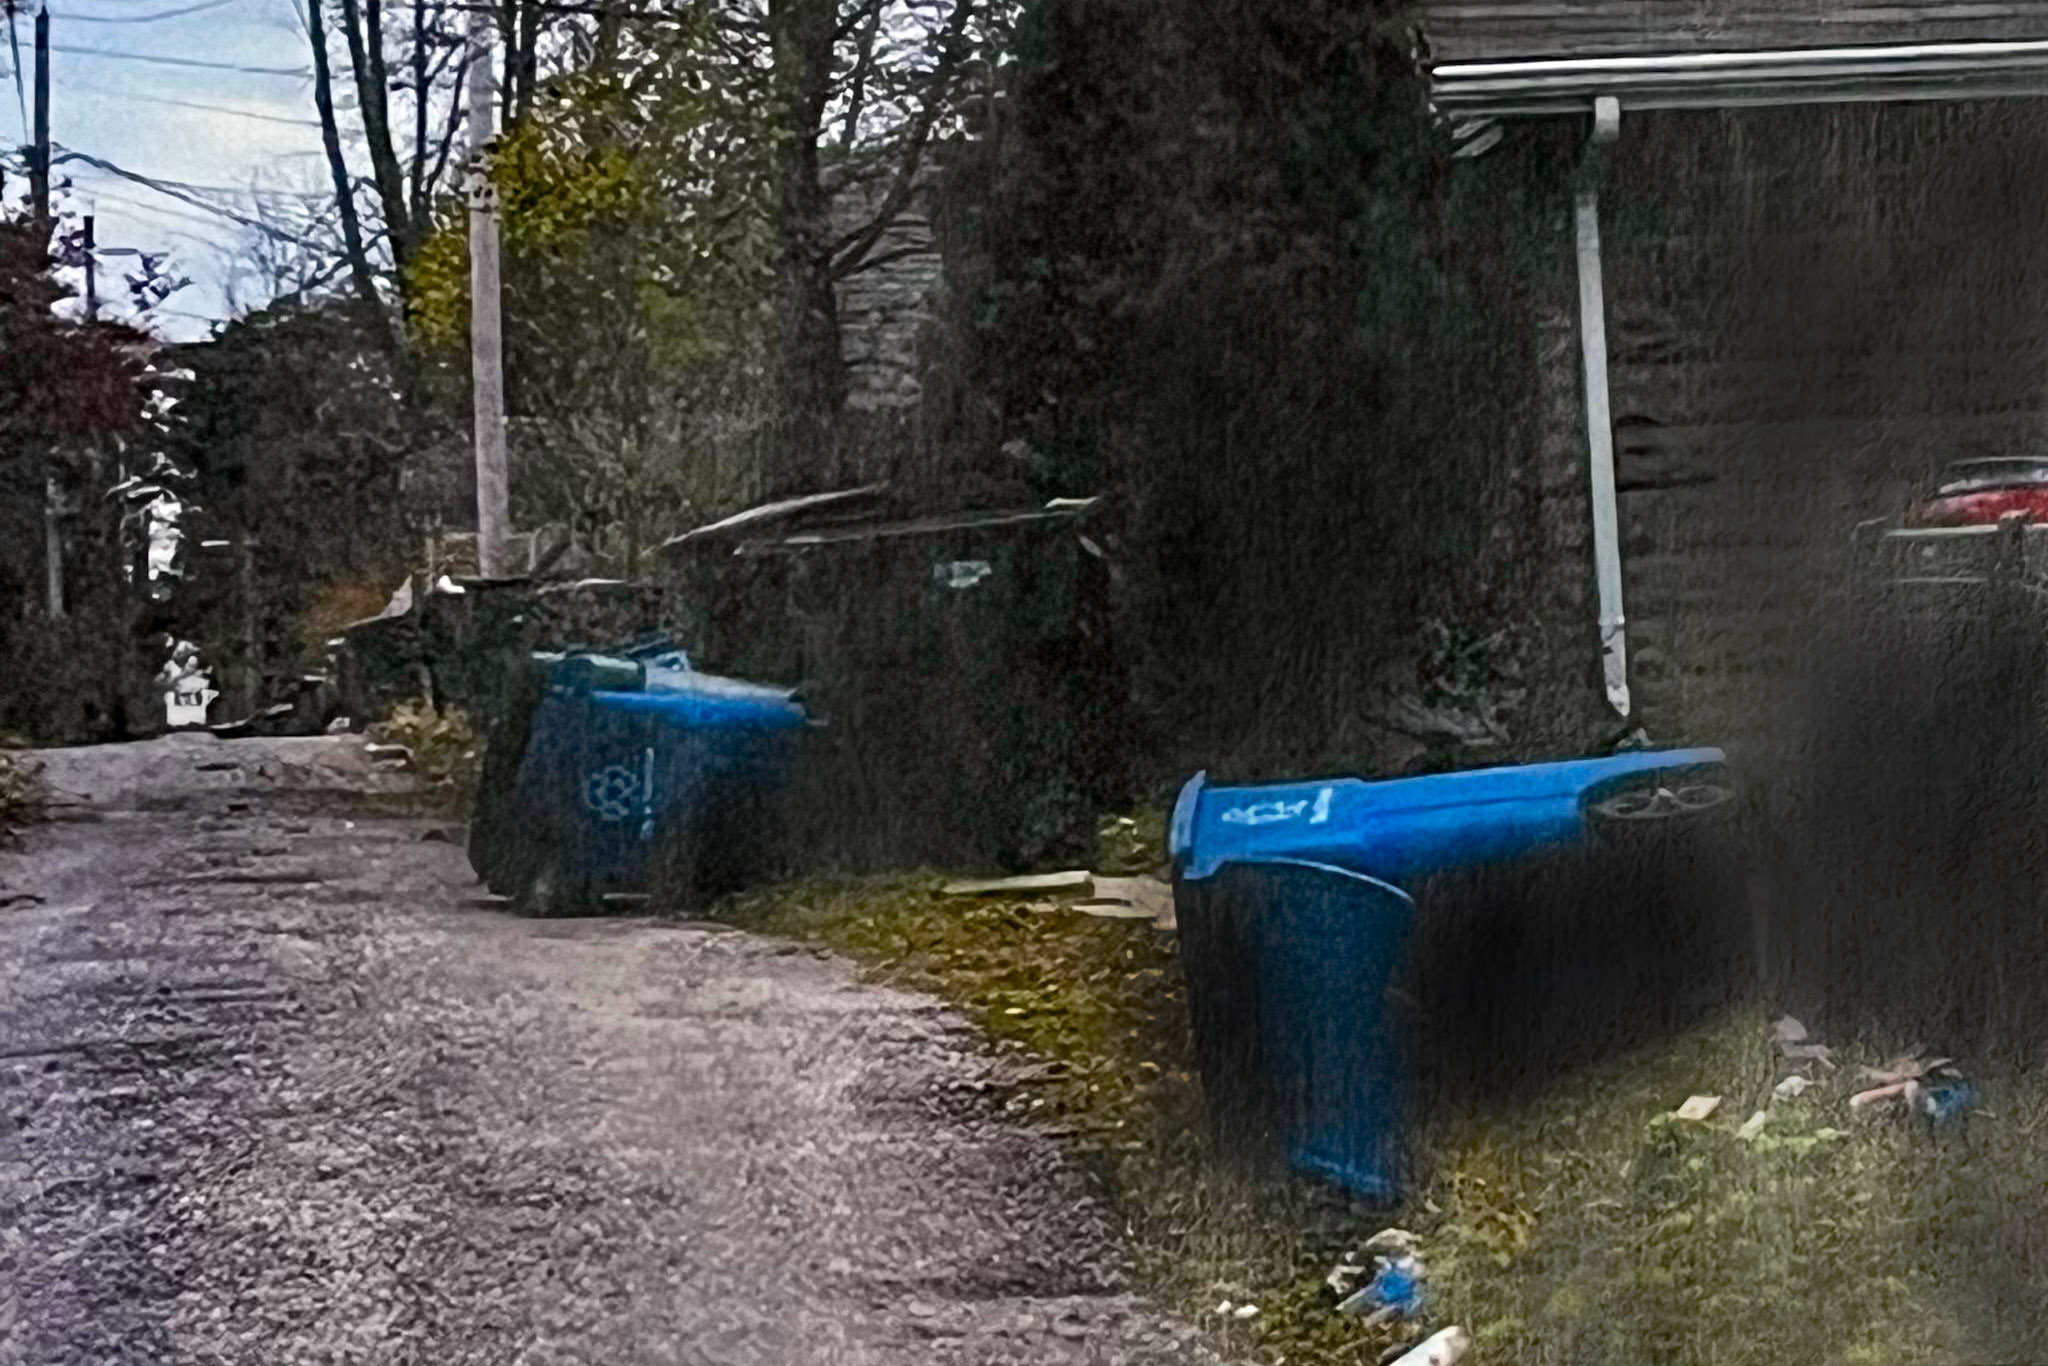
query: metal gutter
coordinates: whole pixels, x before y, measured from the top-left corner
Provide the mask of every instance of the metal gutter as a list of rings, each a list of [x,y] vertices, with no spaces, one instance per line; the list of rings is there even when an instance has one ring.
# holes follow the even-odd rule
[[[2048,94],[2048,40],[1966,42],[1437,64],[1430,69],[1431,101],[1441,112],[1459,119],[1589,113],[1600,96],[1614,97],[1630,110],[1780,106],[1825,103],[1952,99]]]

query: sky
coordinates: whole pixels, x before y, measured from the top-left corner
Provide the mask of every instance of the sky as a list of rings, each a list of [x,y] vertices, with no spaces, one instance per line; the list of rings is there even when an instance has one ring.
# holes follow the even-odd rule
[[[328,179],[313,110],[308,40],[293,0],[51,0],[51,137],[57,148],[86,154],[152,178],[220,190],[319,193]],[[80,162],[55,166],[52,184],[72,180],[71,194],[52,196],[77,212],[95,212],[101,263],[102,296],[121,292],[120,274],[136,264],[121,248],[170,253],[167,269],[194,281],[152,311],[159,334],[178,340],[205,337],[212,322],[229,317],[229,279],[234,252],[246,233],[231,220]],[[12,50],[0,33],[0,142],[26,144],[22,99],[32,100],[32,19],[25,13],[15,21],[22,67],[17,97]],[[180,63],[212,63],[295,73],[280,75]],[[230,208],[246,202],[234,194],[200,196]],[[6,193],[14,200],[25,187],[11,179]]]

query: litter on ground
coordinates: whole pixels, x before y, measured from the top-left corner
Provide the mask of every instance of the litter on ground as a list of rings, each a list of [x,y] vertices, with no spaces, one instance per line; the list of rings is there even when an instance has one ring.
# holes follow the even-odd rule
[[[1675,1112],[1675,1117],[1681,1120],[1696,1122],[1704,1122],[1716,1112],[1722,1103],[1722,1097],[1715,1095],[1695,1095],[1688,1098]]]

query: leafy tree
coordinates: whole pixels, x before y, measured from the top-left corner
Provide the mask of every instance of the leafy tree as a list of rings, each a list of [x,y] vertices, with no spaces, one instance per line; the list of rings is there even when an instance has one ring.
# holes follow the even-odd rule
[[[262,679],[298,670],[301,620],[318,594],[337,585],[365,583],[387,589],[408,562],[406,554],[439,508],[415,490],[412,481],[452,444],[450,426],[434,419],[434,409],[401,404],[399,367],[378,335],[344,300],[314,305],[279,305],[229,323],[213,340],[180,349],[189,378],[175,414],[170,452],[192,474],[203,536],[232,544],[209,556],[178,604],[182,633],[199,642],[246,703],[254,703]]]
[[[143,335],[117,323],[68,321],[52,311],[55,305],[73,295],[51,275],[47,247],[31,225],[20,219],[0,219],[0,354],[7,359],[0,366],[0,460],[39,454],[52,444],[118,434],[139,422],[138,379],[143,365],[133,350],[145,341]]]
[[[0,632],[0,728],[54,740],[107,738],[131,724],[126,687],[127,591],[121,572],[120,510],[100,496],[126,441],[150,436],[151,339],[129,326],[78,318],[69,292],[52,274],[46,233],[20,216],[0,217],[0,431]],[[59,557],[64,616],[46,612],[45,579],[48,517],[60,519]]]
[[[621,533],[630,559],[659,526],[659,510],[718,498],[704,462],[687,454],[708,444],[707,424],[758,367],[753,323],[768,239],[758,152],[735,132],[744,120],[693,59],[701,36],[678,24],[659,45],[643,30],[631,75],[596,71],[554,82],[527,120],[500,140],[491,159],[502,224],[507,395],[513,436],[515,511],[523,522],[561,519],[585,534]],[[468,355],[468,241],[462,209],[451,204],[410,271],[416,335],[429,353],[459,367]]]
[[[1249,754],[1262,770],[1374,759],[1366,719],[1414,652],[1420,626],[1432,617],[1512,617],[1515,577],[1498,535],[1519,525],[1514,473],[1530,444],[1533,332],[1517,234],[1549,232],[1551,207],[1516,192],[1555,175],[1541,143],[1458,164],[1429,112],[1393,6],[1303,0],[1034,0],[1021,23],[1000,113],[948,189],[948,247],[961,301],[953,443],[987,451],[1007,446],[1047,494],[1117,493],[1127,518],[1132,639],[1144,707],[1200,763]]]

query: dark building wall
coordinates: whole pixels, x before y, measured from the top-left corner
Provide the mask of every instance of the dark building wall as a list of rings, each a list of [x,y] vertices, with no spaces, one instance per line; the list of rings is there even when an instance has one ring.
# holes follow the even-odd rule
[[[2037,188],[2048,173],[2048,133],[2031,101],[1847,107],[1636,116],[1607,157],[1603,193],[1613,409],[1636,692],[1653,736],[1768,747],[1780,739],[1789,676],[1859,519],[1892,516],[1949,459],[2048,449],[2048,238],[2039,233]],[[1576,544],[1563,552],[1590,565]]]

